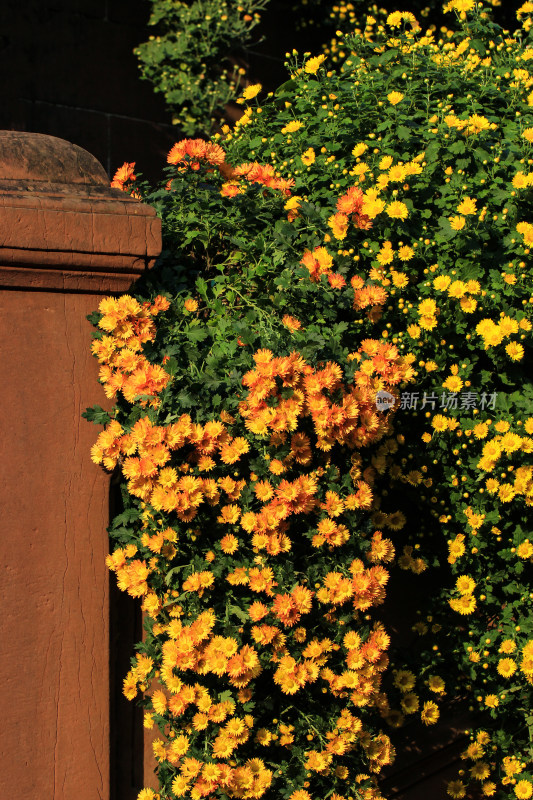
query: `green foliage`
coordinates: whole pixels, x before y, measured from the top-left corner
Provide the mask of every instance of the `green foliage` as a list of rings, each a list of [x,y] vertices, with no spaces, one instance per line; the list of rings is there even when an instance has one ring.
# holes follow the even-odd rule
[[[166,102],[174,113],[173,123],[186,135],[196,135],[209,132],[222,113],[224,105],[236,96],[244,70],[238,63],[253,30],[260,18],[259,12],[266,7],[268,0],[244,0],[239,4],[225,0],[192,0],[188,2],[173,0],[151,0],[152,8],[149,25],[157,26],[158,34],[138,46],[135,51],[140,63],[142,77],[153,83],[155,92],[163,93]]]
[[[152,82],[155,93],[162,93],[173,116],[173,120],[181,134],[188,136],[209,134],[224,118],[224,105],[235,100],[241,87],[249,82],[247,78],[246,48],[252,41],[252,31],[256,28],[256,36],[261,42],[264,37],[261,12],[267,9],[272,22],[274,13],[280,15],[273,25],[294,26],[296,33],[295,46],[310,49],[309,36],[314,45],[322,45],[335,64],[342,56],[342,42],[334,32],[348,33],[361,30],[369,15],[381,21],[387,12],[394,9],[394,3],[371,4],[366,0],[336,3],[331,0],[315,0],[286,7],[269,8],[269,0],[249,0],[238,4],[222,0],[189,0],[185,3],[174,0],[150,0],[152,7],[149,23],[157,32],[135,49],[143,78]],[[419,13],[427,22],[438,27],[444,22],[441,0],[411,0],[402,5],[403,10]],[[501,23],[512,23],[517,5],[516,0],[503,6],[494,0],[494,14]],[[276,39],[267,42],[269,57],[281,60],[283,54]],[[264,83],[269,83],[268,74],[255,76]]]

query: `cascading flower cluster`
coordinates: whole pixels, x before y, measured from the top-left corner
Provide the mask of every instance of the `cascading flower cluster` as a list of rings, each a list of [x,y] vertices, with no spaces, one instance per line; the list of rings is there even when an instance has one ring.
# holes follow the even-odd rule
[[[151,364],[142,352],[143,344],[153,340],[155,333],[154,317],[169,306],[169,301],[160,295],[151,305],[148,301],[141,305],[136,299],[128,295],[124,295],[117,299],[110,297],[105,299],[100,305],[101,318],[97,326],[106,333],[93,341],[92,352],[101,365],[99,377],[108,398],[115,398],[119,390],[128,402],[132,402],[141,395],[151,396],[150,404],[156,408],[158,402],[156,396],[167,384],[170,377],[161,366]],[[141,404],[146,404],[148,400],[142,399]]]
[[[93,350],[101,364],[100,378],[109,396],[121,391],[125,401],[146,411],[128,426],[112,418],[92,449],[93,460],[111,470],[120,465],[129,496],[141,505],[137,540],[117,549],[106,559],[122,590],[141,599],[151,632],[123,684],[129,699],[145,690],[145,725],[157,724],[171,736],[154,742],[154,753],[167,797],[203,797],[219,790],[232,797],[261,798],[272,784],[280,785],[280,774],[269,768],[277,748],[299,743],[302,748],[299,762],[300,774],[321,777],[334,773],[345,783],[350,773],[343,764],[350,753],[360,751],[371,775],[393,759],[389,737],[365,724],[369,708],[385,714],[389,704],[380,684],[388,662],[389,637],[380,623],[364,624],[360,614],[383,602],[394,546],[380,531],[354,536],[354,519],[363,520],[372,504],[372,490],[358,467],[361,451],[390,432],[390,420],[375,409],[376,390],[392,390],[412,375],[410,363],[394,346],[367,339],[351,357],[359,366],[348,385],[341,366],[331,361],[313,368],[298,352],[276,357],[266,348],[253,354],[254,366],[241,379],[246,390],[235,416],[223,411],[218,418],[197,424],[189,414],[159,425],[153,416],[164,411],[154,401],[148,414],[145,394],[155,395],[172,380],[167,372],[160,387],[129,377],[161,368],[149,363],[141,350],[155,339],[154,315],[169,311],[169,301],[158,295],[150,305],[126,296],[101,301]],[[275,734],[267,717],[277,690],[282,714],[284,696],[292,696],[290,710]],[[308,796],[309,781],[298,779],[293,767],[281,780],[293,784],[292,798]],[[348,482],[340,485],[331,459],[341,451],[354,452],[357,460],[342,458]],[[321,714],[322,693],[329,694],[339,717],[335,725]],[[349,777],[378,797],[368,773]],[[323,550],[336,552],[335,570],[328,569]],[[136,370],[126,368],[126,353],[137,358]],[[200,556],[197,538],[208,551]],[[240,627],[230,620],[236,613]]]

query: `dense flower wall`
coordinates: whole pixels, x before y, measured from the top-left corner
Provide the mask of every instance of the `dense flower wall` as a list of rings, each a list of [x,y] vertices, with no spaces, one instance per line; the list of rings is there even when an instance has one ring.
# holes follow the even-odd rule
[[[167,182],[152,192],[127,164],[115,181],[156,205],[163,221],[167,247],[157,268],[132,297],[108,298],[91,318],[98,330],[93,345],[106,394],[117,401],[111,416],[95,408],[87,416],[106,425],[93,450],[94,461],[123,474],[125,509],[111,527],[116,547],[108,561],[122,588],[142,600],[148,630],[124,684],[127,697],[142,696],[146,726],[161,729],[155,745],[161,798],[381,798],[378,773],[394,759],[396,729],[408,726],[417,736],[449,711],[470,719],[460,773],[447,787],[449,797],[529,798],[533,795],[531,692],[533,673],[530,512],[533,496],[533,391],[526,364],[531,351],[533,304],[530,264],[533,119],[531,2],[521,6],[516,33],[502,31],[473,0],[453,0],[446,5],[455,27],[437,38],[406,11],[367,19],[365,30],[343,38],[344,57],[330,70],[325,55],[289,58],[290,79],[261,104],[261,86],[248,87],[242,96],[245,112],[235,130],[209,141],[180,140],[169,153]],[[395,640],[383,619],[391,573],[420,596],[420,611],[409,620],[413,642]]]

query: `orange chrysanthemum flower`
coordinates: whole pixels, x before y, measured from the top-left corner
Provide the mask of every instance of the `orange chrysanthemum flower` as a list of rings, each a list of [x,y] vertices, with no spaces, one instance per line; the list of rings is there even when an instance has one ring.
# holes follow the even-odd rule
[[[117,169],[112,180],[111,185],[112,188],[124,189],[124,184],[131,181],[135,181],[136,177],[134,172],[135,164],[137,162],[124,162],[122,166]]]
[[[302,328],[301,322],[293,316],[287,314],[282,317],[282,322],[292,333]]]
[[[269,608],[264,604],[259,601],[255,601],[249,606],[248,613],[253,622],[257,622],[266,616],[269,612]]]

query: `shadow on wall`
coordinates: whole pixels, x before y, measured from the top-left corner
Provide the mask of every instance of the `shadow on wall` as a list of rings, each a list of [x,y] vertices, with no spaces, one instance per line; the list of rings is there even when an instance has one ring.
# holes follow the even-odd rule
[[[144,745],[143,736],[142,709],[133,701],[127,700],[122,693],[123,681],[130,667],[130,662],[135,652],[134,645],[142,639],[142,617],[140,603],[118,589],[115,574],[110,571],[109,578],[110,647],[109,653],[110,707],[110,800],[136,800],[139,792],[143,787],[143,757]],[[112,477],[110,485],[110,520],[123,511],[123,507],[119,483]]]

